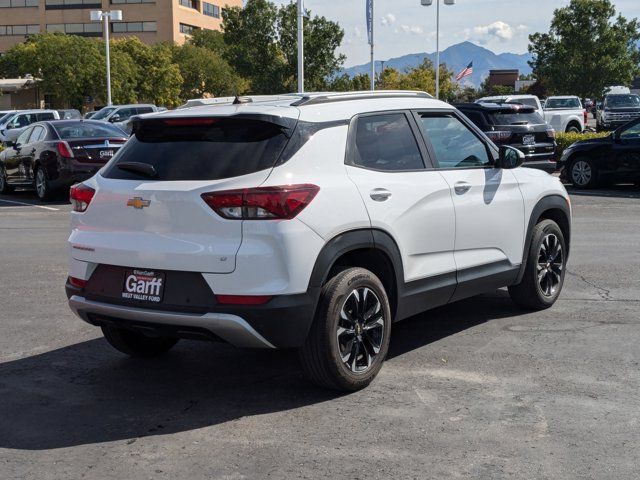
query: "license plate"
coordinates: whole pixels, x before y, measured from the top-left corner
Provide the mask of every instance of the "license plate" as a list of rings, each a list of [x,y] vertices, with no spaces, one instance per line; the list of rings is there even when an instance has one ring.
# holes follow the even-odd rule
[[[530,134],[528,135],[524,135],[523,138],[523,144],[526,145],[531,145],[535,144],[535,135]]]
[[[122,293],[122,299],[154,303],[160,303],[162,300],[165,281],[165,273],[157,272],[141,269],[130,269],[125,271],[125,278]]]

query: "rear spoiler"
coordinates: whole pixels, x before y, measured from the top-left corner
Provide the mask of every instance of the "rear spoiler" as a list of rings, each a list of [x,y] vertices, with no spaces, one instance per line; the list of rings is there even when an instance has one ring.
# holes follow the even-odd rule
[[[280,126],[285,135],[290,138],[298,122],[298,119],[289,117],[254,113],[239,113],[239,114],[219,116],[213,115],[208,116],[198,115],[192,117],[179,115],[162,115],[161,117],[151,114],[139,115],[131,117],[130,121],[132,125],[132,136],[143,124],[157,124],[162,123],[166,120],[187,120],[191,119],[195,120],[200,119],[206,120],[208,118],[231,119],[242,119],[260,121]]]

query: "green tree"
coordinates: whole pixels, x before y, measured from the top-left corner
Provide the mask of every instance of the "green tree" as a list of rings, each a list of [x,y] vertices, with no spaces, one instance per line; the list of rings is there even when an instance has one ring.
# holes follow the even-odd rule
[[[198,98],[209,95],[216,96],[226,96],[244,94],[248,88],[248,82],[237,74],[224,58],[215,52],[203,47],[199,47],[189,44],[174,48],[173,60],[179,68],[183,80],[180,95],[183,99]]]
[[[421,65],[409,69],[404,73],[392,68],[386,68],[378,78],[377,87],[383,89],[417,90],[435,94],[435,69],[433,64],[429,59],[425,59]],[[453,80],[453,76],[454,72],[450,70],[444,64],[440,64],[440,98],[444,100],[453,100],[459,87]]]
[[[84,96],[103,98],[104,57],[98,43],[81,37],[56,33],[43,33],[29,37],[25,43],[18,44],[8,50],[0,59],[0,76],[22,76],[30,74],[39,79],[40,91],[54,95],[61,103],[81,110]]]
[[[555,10],[549,33],[535,33],[530,36],[529,50],[534,57],[530,64],[536,77],[542,81],[552,94],[575,94],[583,98],[595,98],[600,97],[608,85],[630,84],[632,79],[640,73],[640,54],[637,43],[640,38],[640,32],[637,18],[629,21],[620,15],[616,16],[616,10],[610,0],[571,0],[568,6]]]
[[[514,86],[494,85],[489,84],[489,77],[487,77],[482,83],[480,87],[479,94],[481,97],[490,96],[505,96],[509,95],[514,94]]]
[[[295,91],[297,86],[297,29],[296,8],[293,2],[280,8],[266,0],[248,0],[244,8],[236,7],[223,10],[223,23],[225,47],[224,55],[240,75],[250,80],[250,92],[269,94]],[[335,53],[343,38],[344,32],[336,23],[319,16],[312,17],[307,11],[309,17],[305,22],[305,89],[309,90],[326,88],[329,78],[339,70],[344,61],[344,56]]]
[[[188,41],[189,44],[199,47],[203,47],[223,55],[226,51],[226,45],[223,32],[206,29],[197,29],[192,32],[192,35]]]

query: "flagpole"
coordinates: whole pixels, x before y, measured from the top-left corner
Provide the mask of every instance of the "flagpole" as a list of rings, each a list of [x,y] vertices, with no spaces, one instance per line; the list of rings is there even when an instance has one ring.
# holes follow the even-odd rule
[[[374,12],[374,0],[370,0],[371,2],[371,19],[370,21],[371,37],[371,90],[374,91],[375,89],[375,70],[374,49],[374,22],[375,24],[374,17],[375,19]]]

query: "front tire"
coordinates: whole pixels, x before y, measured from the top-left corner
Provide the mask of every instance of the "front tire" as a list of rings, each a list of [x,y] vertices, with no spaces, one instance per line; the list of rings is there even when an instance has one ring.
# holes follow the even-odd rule
[[[300,350],[300,358],[303,371],[312,382],[320,386],[336,390],[355,391],[368,386],[380,371],[388,350],[391,330],[391,312],[386,291],[380,280],[371,272],[362,268],[350,268],[335,275],[323,287],[315,319],[305,344]]]
[[[150,337],[136,331],[124,329],[112,326],[102,326],[101,328],[104,336],[111,346],[123,353],[133,357],[156,357],[166,353],[177,343],[178,339],[171,337]]]
[[[572,161],[569,170],[568,178],[574,187],[580,189],[586,189],[593,188],[597,185],[598,179],[598,172],[592,160],[587,157],[578,157]]]
[[[0,194],[8,194],[13,193],[14,189],[14,188],[7,183],[6,170],[5,172],[4,166],[0,164]]]
[[[542,220],[533,228],[532,239],[523,277],[520,284],[509,287],[509,293],[513,301],[518,305],[524,308],[538,310],[549,308],[555,303],[561,292],[566,272],[567,249],[563,233],[557,224],[551,220]]]

